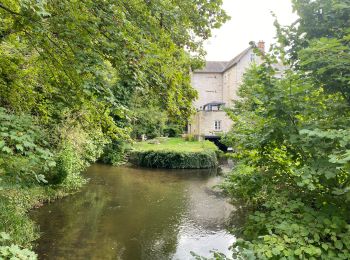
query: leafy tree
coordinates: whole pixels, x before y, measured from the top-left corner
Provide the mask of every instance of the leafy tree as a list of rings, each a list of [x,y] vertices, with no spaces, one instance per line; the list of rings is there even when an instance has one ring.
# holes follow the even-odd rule
[[[155,100],[154,105],[170,118],[176,118],[183,122],[193,111],[191,104],[197,94],[190,84],[190,69],[199,65],[203,55],[202,41],[210,36],[211,29],[218,27],[229,18],[221,8],[222,0],[208,1],[202,0],[180,1],[157,0],[147,1],[132,0],[128,1],[97,1],[93,0],[69,1],[4,0],[0,4],[0,106],[16,114],[23,113],[36,117],[39,124],[48,129],[53,129],[68,122],[88,133],[101,130],[105,138],[117,140],[127,139],[130,132],[131,102],[134,97],[140,93],[147,99]],[[60,145],[66,140],[56,140],[65,136],[57,131],[48,142],[58,151]]]
[[[348,259],[350,255],[349,202],[350,198],[349,115],[348,74],[347,58],[349,46],[347,40],[350,24],[348,24],[349,6],[348,1],[311,1],[295,0],[294,7],[300,16],[297,24],[286,28],[278,27],[280,46],[265,56],[265,64],[253,67],[245,76],[244,82],[239,91],[240,99],[235,102],[235,106],[229,113],[234,122],[233,130],[225,137],[227,144],[234,147],[237,164],[234,170],[225,183],[225,189],[232,197],[246,205],[249,212],[244,225],[235,229],[241,238],[233,246],[236,257],[254,259]],[[276,57],[282,57],[291,67],[283,72],[283,76],[279,77],[274,65],[277,61]]]
[[[71,1],[18,1],[6,0],[0,4],[0,13],[2,17],[1,28],[1,44],[5,47],[2,55],[5,60],[2,79],[9,90],[3,93],[1,99],[3,104],[10,108],[18,107],[17,101],[21,98],[32,103],[31,113],[48,114],[48,117],[59,117],[65,107],[78,111],[83,105],[88,103],[100,109],[97,115],[108,109],[120,110],[120,103],[129,98],[131,93],[137,88],[150,89],[149,94],[157,95],[169,112],[175,116],[188,116],[191,110],[190,104],[196,93],[189,84],[189,68],[197,63],[197,58],[192,59],[185,49],[198,54],[201,58],[203,53],[201,42],[210,36],[210,30],[219,26],[228,18],[221,8],[222,0],[208,2],[203,0],[183,1],[169,1],[165,0],[149,1],[80,1],[72,3]],[[29,89],[24,93],[31,93],[27,97],[17,96],[23,92],[23,85]],[[34,83],[27,85],[29,74]],[[104,117],[93,120],[108,122]],[[30,73],[23,75],[23,67]],[[12,90],[17,88],[22,89],[19,93]]]
[[[350,25],[350,0],[320,0],[316,1],[308,0],[293,0],[294,8],[300,18],[291,26],[284,28],[276,23],[279,30],[279,41],[284,46],[288,46],[287,54],[291,55],[290,63],[299,68],[310,73],[309,77],[313,77],[313,80],[330,92],[340,92],[350,104],[349,75],[349,38],[350,33],[349,29]]]

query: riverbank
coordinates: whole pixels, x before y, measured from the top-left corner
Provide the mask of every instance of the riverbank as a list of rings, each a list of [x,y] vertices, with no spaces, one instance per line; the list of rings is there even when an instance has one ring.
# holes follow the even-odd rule
[[[7,188],[0,190],[0,229],[2,232],[0,235],[1,248],[0,256],[6,259],[16,255],[24,257],[18,259],[36,259],[36,254],[31,251],[34,241],[40,237],[39,226],[29,218],[28,213],[31,209],[40,207],[46,203],[59,199],[77,192],[79,189],[86,181],[81,178],[79,185],[76,183],[79,187],[65,187],[61,185],[51,185],[45,186],[35,185],[31,187],[20,187],[22,188],[8,186]]]
[[[219,151],[215,145],[209,141],[187,141],[181,138],[163,138],[161,139],[152,140],[144,142],[138,142],[133,145],[133,148],[130,153],[129,160],[132,164],[143,167],[156,168],[183,169],[201,169],[214,168],[218,166],[217,155]]]

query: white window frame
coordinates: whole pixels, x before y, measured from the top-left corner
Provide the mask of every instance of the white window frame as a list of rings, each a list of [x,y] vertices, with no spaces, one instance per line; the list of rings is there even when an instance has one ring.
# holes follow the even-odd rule
[[[256,54],[255,53],[251,53],[250,56],[250,60],[251,62],[255,62],[256,60]]]
[[[214,127],[215,131],[220,131],[221,129],[222,131],[221,126],[222,121],[220,120],[215,120],[214,123]]]

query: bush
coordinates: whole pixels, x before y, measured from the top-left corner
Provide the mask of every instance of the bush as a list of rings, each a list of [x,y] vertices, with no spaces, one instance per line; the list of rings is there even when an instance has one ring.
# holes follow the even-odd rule
[[[169,137],[180,137],[183,132],[183,127],[179,126],[181,125],[171,124],[167,124],[169,125],[166,125],[163,131],[163,135]]]
[[[306,48],[301,60],[290,60],[295,70],[286,70],[281,78],[270,63],[275,62],[280,50],[274,49],[271,55],[264,53],[265,64],[254,66],[246,73],[233,108],[228,111],[235,125],[225,138],[228,146],[232,146],[235,151],[236,165],[225,186],[226,190],[235,200],[240,199],[249,216],[236,235],[241,237],[233,246],[239,259],[350,259],[350,177],[349,173],[350,165],[350,126],[349,121],[350,113],[349,100],[344,93],[327,89],[327,83],[311,77],[314,72],[323,73],[327,81],[335,82],[345,74],[339,73],[332,79],[328,73],[333,70],[322,62],[321,67],[315,67],[304,70],[295,63],[300,62],[304,65],[314,63],[328,53],[336,52],[332,66],[341,67],[343,61],[338,59],[339,54],[344,53],[345,48],[336,49],[337,44],[328,45],[328,40],[321,38],[318,43],[318,49]],[[308,20],[313,11],[316,16],[321,8],[325,14],[327,8],[333,8],[330,4],[325,9],[324,1],[314,1],[311,7],[303,1],[294,1],[296,9],[301,2],[307,11]],[[339,9],[334,7],[333,12],[339,14]],[[304,31],[301,35],[310,35]],[[294,42],[289,39],[282,42]],[[304,42],[299,48],[305,48]],[[301,19],[298,24],[303,24]]]
[[[8,234],[4,232],[0,232],[0,259],[7,260],[7,259],[16,260],[33,260],[37,259],[37,255],[32,251],[28,249],[22,248],[20,246],[13,244],[9,244],[11,240],[11,238]],[[5,245],[8,244],[10,245]]]
[[[213,168],[217,167],[218,163],[217,158],[215,151],[191,152],[162,151],[132,151],[130,155],[130,162],[139,166],[145,167],[156,168],[182,169],[196,169]]]
[[[276,194],[273,198],[262,205],[261,209],[249,217],[245,225],[246,227],[242,235],[245,240],[239,239],[235,242],[234,247],[236,251],[235,256],[240,256],[246,259],[349,259],[350,251],[350,228],[347,222],[347,217],[346,212],[339,210],[337,215],[334,215],[332,207],[314,208],[308,206],[299,199],[289,199],[280,194]]]
[[[146,135],[150,139],[158,137],[162,135],[166,122],[167,118],[166,113],[159,110],[159,108],[151,106],[152,107],[140,108],[136,108],[133,110],[133,114],[132,131],[131,136],[135,139],[139,138],[143,135]]]
[[[102,156],[100,159],[103,163],[110,164],[116,166],[120,165],[126,162],[127,160],[128,151],[130,150],[130,146],[126,143],[122,141],[115,141],[111,143],[106,145]]]
[[[53,152],[49,148],[49,137],[46,131],[38,126],[32,117],[25,115],[17,115],[9,113],[4,109],[0,107],[0,174],[2,174],[8,179],[10,179],[14,182],[20,182],[27,185],[40,182],[46,182],[45,178],[45,174],[55,166],[55,162]]]
[[[103,152],[104,146],[108,143],[108,139],[104,137],[100,129],[89,129],[88,132],[82,128],[79,124],[75,124],[72,128],[73,123],[68,120],[57,130],[60,142],[58,145],[55,158],[57,165],[51,175],[50,183],[55,184],[61,184],[61,186],[67,188],[68,190],[80,188],[85,182],[80,173],[85,170],[88,166],[99,158]]]

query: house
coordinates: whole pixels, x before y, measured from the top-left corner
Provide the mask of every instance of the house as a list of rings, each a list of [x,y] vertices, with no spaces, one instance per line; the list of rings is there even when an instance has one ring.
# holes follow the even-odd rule
[[[226,106],[232,106],[235,99],[237,99],[237,91],[243,79],[243,75],[252,63],[260,64],[262,62],[260,57],[254,53],[254,47],[249,47],[229,61],[207,61],[206,65],[203,69],[192,72],[192,85],[198,92],[198,99],[193,103],[196,109],[196,113],[189,122],[188,127],[188,133],[195,136],[200,139],[204,138],[208,139],[220,137],[220,134],[228,132],[232,126],[232,122],[223,109]],[[265,43],[261,40],[257,46],[263,52],[265,48]]]

